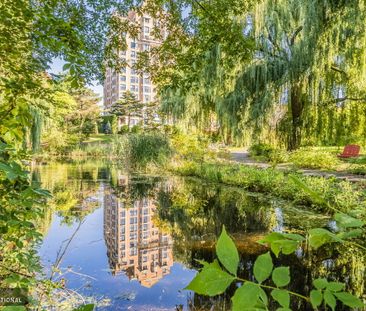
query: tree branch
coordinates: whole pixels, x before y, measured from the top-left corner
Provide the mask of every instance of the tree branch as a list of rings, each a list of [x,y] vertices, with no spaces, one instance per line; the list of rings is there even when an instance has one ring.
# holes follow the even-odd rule
[[[343,70],[333,65],[332,64],[331,69],[344,75],[347,77],[348,77],[347,73]]]
[[[304,26],[301,26],[297,28],[293,34],[290,40],[290,44],[292,47],[298,34],[302,31],[303,27]]]
[[[366,102],[366,97],[362,98],[350,97],[345,96],[347,97],[337,98],[335,99],[330,102],[337,103],[343,102],[347,100],[354,101],[362,101]]]

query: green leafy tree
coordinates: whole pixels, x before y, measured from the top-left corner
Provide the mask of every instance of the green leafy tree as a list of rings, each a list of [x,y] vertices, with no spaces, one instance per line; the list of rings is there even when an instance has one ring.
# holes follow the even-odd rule
[[[140,101],[136,99],[136,97],[132,92],[128,91],[126,91],[122,96],[120,100],[113,103],[110,109],[110,113],[115,115],[119,117],[124,117],[127,121],[127,125],[129,130],[130,128],[131,117],[136,117],[142,119],[143,115],[143,111],[144,105]]]

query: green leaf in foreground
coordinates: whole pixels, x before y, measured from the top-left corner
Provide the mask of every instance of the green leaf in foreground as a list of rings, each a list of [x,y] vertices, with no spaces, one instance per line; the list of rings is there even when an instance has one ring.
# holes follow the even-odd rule
[[[328,281],[325,279],[323,278],[319,278],[314,280],[313,281],[314,286],[318,289],[322,289],[326,288],[327,284],[328,286]]]
[[[339,300],[345,305],[346,305],[352,308],[360,308],[364,307],[364,305],[362,301],[353,295],[346,292],[337,292],[333,294],[337,297],[338,301]]]
[[[319,290],[312,290],[310,293],[310,301],[314,309],[321,305],[323,298],[322,292]]]
[[[324,293],[324,300],[327,305],[330,306],[333,311],[335,310],[336,304],[336,300],[332,293],[328,290],[325,290]]]
[[[219,259],[219,260],[228,271],[233,274],[236,275],[239,262],[239,255],[236,247],[233,241],[229,236],[226,231],[225,227],[224,225],[220,236],[217,243],[216,248],[216,253]]]
[[[247,282],[245,282],[241,287],[236,290],[234,296],[231,298],[233,303],[232,307],[232,311],[240,311],[250,309],[254,309],[255,304],[256,305],[261,294],[261,290],[259,286],[255,284]]]
[[[254,275],[257,281],[260,283],[267,279],[271,274],[273,268],[273,264],[271,256],[269,252],[266,252],[268,253],[258,256],[254,264],[254,270],[253,268]]]
[[[72,310],[75,311],[93,311],[94,309],[94,304],[88,304],[81,306],[76,309]]]
[[[272,232],[259,241],[260,244],[265,244],[270,246],[273,253],[278,257],[281,250],[283,254],[290,254],[296,251],[296,250],[299,246],[300,243],[306,239],[300,235],[296,234],[291,234]]]
[[[343,283],[335,282],[329,282],[327,285],[327,289],[333,292],[338,292],[344,289],[345,285]]]
[[[279,287],[285,286],[289,284],[290,282],[290,274],[289,267],[279,267],[274,269],[272,275],[272,279],[276,286]]]
[[[221,269],[217,261],[213,261],[215,262],[205,265],[203,268],[195,277],[185,289],[190,290],[203,295],[214,296],[223,293],[227,288],[236,278]]]
[[[290,296],[287,290],[274,289],[271,293],[272,296],[282,307],[287,308],[289,307],[290,301]]]

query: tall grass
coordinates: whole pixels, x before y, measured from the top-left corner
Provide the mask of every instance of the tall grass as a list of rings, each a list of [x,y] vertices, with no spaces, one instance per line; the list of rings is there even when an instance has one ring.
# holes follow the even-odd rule
[[[111,153],[121,161],[127,164],[129,168],[137,170],[144,170],[149,166],[156,166],[161,167],[166,165],[170,158],[172,151],[168,139],[163,135],[156,133],[150,133],[134,134],[130,134],[116,137],[113,141],[111,147]]]

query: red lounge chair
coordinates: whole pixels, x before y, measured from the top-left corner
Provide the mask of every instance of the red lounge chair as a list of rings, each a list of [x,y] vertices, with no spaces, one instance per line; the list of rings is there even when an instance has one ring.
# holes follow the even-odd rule
[[[357,157],[359,156],[360,148],[360,146],[356,145],[346,145],[344,148],[343,153],[338,155],[338,157],[342,158],[346,158]]]

